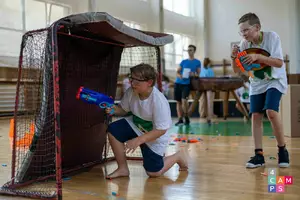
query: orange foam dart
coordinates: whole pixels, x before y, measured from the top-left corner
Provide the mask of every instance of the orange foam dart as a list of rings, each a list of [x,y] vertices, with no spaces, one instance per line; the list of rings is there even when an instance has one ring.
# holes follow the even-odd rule
[[[187,138],[186,137],[182,137],[181,139],[180,137],[180,141],[184,141],[183,140],[187,141]]]
[[[10,122],[10,127],[9,134],[9,138],[13,138],[14,132],[14,119],[11,119]]]
[[[174,141],[180,141],[180,138],[175,138]]]
[[[30,129],[29,133],[26,132],[23,138],[20,139],[16,141],[16,147],[29,147],[32,141],[32,139],[34,135],[34,124],[32,123],[31,122]],[[10,126],[10,131],[9,136],[11,147],[13,146],[13,142],[14,126],[14,121],[12,118]]]
[[[191,139],[187,141],[189,142],[187,143],[195,143],[200,142],[196,139]]]
[[[16,146],[19,147],[29,147],[31,143],[32,139],[34,135],[33,133],[25,133],[24,137],[16,142]]]

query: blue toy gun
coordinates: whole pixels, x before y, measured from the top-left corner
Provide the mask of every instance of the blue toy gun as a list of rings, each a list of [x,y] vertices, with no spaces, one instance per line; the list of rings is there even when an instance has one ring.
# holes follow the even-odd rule
[[[113,101],[112,97],[108,97],[108,96],[101,93],[96,92],[83,87],[80,87],[77,93],[76,98],[81,100],[89,104],[95,104],[104,109],[107,108],[112,108],[110,115],[114,114],[114,108],[113,110],[114,103],[114,99]]]

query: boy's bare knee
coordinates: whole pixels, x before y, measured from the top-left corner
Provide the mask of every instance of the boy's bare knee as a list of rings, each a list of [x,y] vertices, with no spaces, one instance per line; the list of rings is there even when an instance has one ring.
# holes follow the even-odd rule
[[[161,176],[161,172],[160,171],[158,172],[146,172],[148,176],[153,178]]]
[[[261,121],[263,117],[263,114],[259,113],[252,113],[252,119],[255,121]]]
[[[276,111],[267,109],[266,112],[267,115],[270,121],[274,119],[276,117],[277,113]]]

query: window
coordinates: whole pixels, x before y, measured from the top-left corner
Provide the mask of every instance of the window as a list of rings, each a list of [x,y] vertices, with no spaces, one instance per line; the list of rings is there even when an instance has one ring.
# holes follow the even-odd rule
[[[31,30],[43,28],[50,25],[55,21],[69,14],[70,12],[70,8],[66,6],[50,3],[45,2],[37,0],[26,0],[25,6],[26,22],[26,30]]]
[[[17,58],[18,57],[20,53],[20,46],[22,38],[22,32],[13,31],[7,30],[0,30],[0,39],[1,37],[0,44],[0,56],[15,57]],[[15,61],[15,62],[17,62],[17,60],[16,58]],[[17,63],[16,64],[17,67]],[[5,64],[5,61],[4,62]]]
[[[164,0],[164,8],[170,11],[186,16],[191,16],[191,6],[192,0]]]
[[[1,12],[0,13],[0,19],[1,17],[0,23],[0,27],[5,27],[5,28],[21,30],[23,29],[22,18],[22,5],[20,0],[1,0],[0,7]]]
[[[141,63],[142,62],[148,62],[147,59],[147,57],[143,56],[147,50],[145,48],[139,47],[133,47],[124,49],[122,54],[122,58],[120,64],[120,70],[123,70],[118,73],[122,74],[126,74],[129,73],[129,68],[136,65]],[[131,21],[125,20],[118,18],[116,18],[122,21],[127,26],[134,29],[141,30],[145,31],[147,29],[146,25],[141,24]]]
[[[1,0],[0,9],[1,9],[0,16],[1,17],[0,24],[0,37],[4,39],[0,41],[0,65],[18,67],[18,58],[20,51],[20,46],[23,34],[27,31],[37,29],[44,28],[50,25],[55,21],[65,16],[69,15],[71,11],[71,7],[59,3],[42,0]],[[25,15],[25,18],[23,18],[23,11]]]
[[[193,40],[192,38],[187,36],[174,33],[167,33],[173,35],[174,39],[173,43],[165,45],[164,49],[165,57],[165,65],[166,69],[171,70],[175,70],[182,60],[188,57],[187,48],[188,50],[188,45],[192,44]]]

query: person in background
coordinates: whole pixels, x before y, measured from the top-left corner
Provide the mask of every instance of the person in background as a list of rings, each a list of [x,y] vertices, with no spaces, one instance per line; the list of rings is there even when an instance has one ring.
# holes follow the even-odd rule
[[[212,119],[214,115],[213,111],[214,99],[215,93],[212,91],[206,91],[204,94],[203,92],[200,98],[199,111],[200,117],[205,116],[206,114],[208,124],[211,124],[211,119]],[[204,59],[203,66],[201,69],[200,78],[215,77],[215,75],[213,70],[211,67],[211,62],[209,58],[207,57]]]
[[[250,110],[250,101],[249,90],[250,82],[249,84],[249,79],[246,75],[242,74],[241,76],[244,80],[244,86],[241,87],[236,90],[236,93],[240,99],[249,114]],[[243,115],[243,110],[236,102],[236,107]],[[244,121],[247,121],[247,119],[244,115]]]
[[[170,81],[169,78],[165,75],[163,74],[162,77],[162,92],[165,96],[168,100],[169,92]]]
[[[127,89],[131,87],[131,85],[129,79],[129,74],[130,76],[129,72],[123,80],[123,95],[125,93]]]
[[[174,96],[177,103],[176,105],[178,118],[179,118],[178,122],[175,123],[176,126],[181,125],[184,123],[185,125],[190,125],[188,100],[190,93],[190,78],[192,77],[199,76],[201,68],[201,64],[200,60],[196,59],[194,55],[196,51],[196,46],[192,45],[188,45],[188,50],[189,58],[182,61],[179,66],[177,70],[177,77],[175,81],[174,90]],[[185,123],[183,121],[183,116],[185,119]]]

